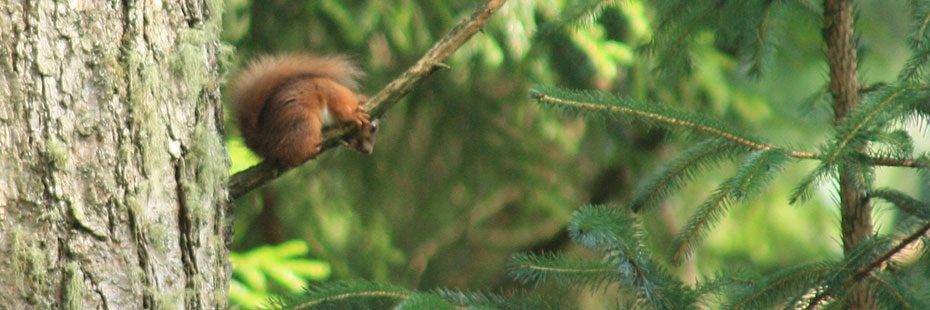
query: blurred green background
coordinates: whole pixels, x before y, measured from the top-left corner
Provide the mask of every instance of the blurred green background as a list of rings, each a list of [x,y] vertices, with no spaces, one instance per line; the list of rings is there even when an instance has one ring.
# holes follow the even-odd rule
[[[486,27],[446,62],[452,68],[434,74],[386,114],[374,154],[366,157],[343,147],[328,153],[236,201],[231,302],[247,308],[258,306],[268,296],[293,292],[310,282],[360,278],[423,289],[442,287],[510,292],[524,287],[507,276],[508,258],[516,252],[580,251],[571,245],[564,230],[570,212],[586,203],[624,205],[636,183],[688,145],[682,136],[614,120],[585,120],[542,109],[529,101],[528,90],[534,83],[578,89],[596,89],[712,115],[777,143],[810,150],[829,136],[832,112],[826,104],[824,49],[820,36],[820,19],[798,4],[776,10],[787,18],[761,77],[752,76],[734,52],[715,46],[712,32],[699,36],[690,56],[695,66],[674,80],[656,75],[654,61],[643,47],[656,29],[649,1],[623,1],[511,0],[491,20]],[[362,88],[371,95],[415,62],[441,36],[479,3],[475,1],[394,0],[378,1],[226,0],[223,39],[236,47],[233,68],[239,68],[257,55],[289,52],[340,53],[351,55],[368,73]],[[788,194],[815,162],[793,164],[762,196],[732,210],[690,262],[672,270],[686,280],[712,274],[725,267],[765,273],[790,264],[841,257],[837,230],[838,216],[828,187],[818,198],[800,207],[787,205]],[[861,75],[866,83],[893,79],[909,55],[905,42],[908,12],[904,1],[859,1],[859,31],[863,54]],[[656,253],[667,253],[665,246],[699,203],[734,169],[730,165],[703,174],[659,209],[643,216]],[[259,161],[245,148],[227,108],[227,143],[234,173]],[[885,169],[878,182],[916,193],[916,178],[905,171]],[[612,304],[600,294],[572,294],[568,300],[587,306]],[[877,208],[880,230],[893,230],[896,215],[886,208]],[[918,131],[918,149],[927,149],[926,131]]]

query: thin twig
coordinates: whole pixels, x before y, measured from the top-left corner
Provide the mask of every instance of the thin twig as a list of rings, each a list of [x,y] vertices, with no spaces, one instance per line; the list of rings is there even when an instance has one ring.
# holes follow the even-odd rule
[[[386,86],[367,102],[365,106],[373,119],[378,118],[433,72],[449,66],[441,63],[483,27],[492,14],[504,4],[507,0],[490,0],[485,4],[478,8],[469,16],[463,19],[447,34],[436,43],[419,61],[400,76]],[[233,200],[278,177],[290,169],[277,167],[266,161],[231,176],[229,184],[229,193]],[[345,137],[354,133],[355,128],[351,126],[342,126],[324,130],[324,141],[320,153],[337,146],[341,137]]]
[[[926,224],[916,231],[902,240],[894,247],[875,259],[865,266],[856,271],[851,277],[838,287],[846,287],[859,281],[868,276],[871,272],[879,267],[889,260],[895,255],[901,251],[906,247],[926,234],[930,229],[930,222],[927,222]],[[835,287],[825,290],[813,298],[806,308],[807,309],[813,309],[826,298],[830,296],[835,291]]]
[[[823,160],[822,154],[811,152],[790,149],[772,144],[756,142],[747,139],[732,133],[716,128],[677,118],[645,111],[638,110],[626,107],[616,106],[609,106],[586,102],[570,100],[544,95],[538,95],[535,100],[557,103],[564,105],[578,107],[589,110],[597,110],[618,112],[636,115],[669,124],[688,128],[723,138],[745,146],[754,149],[763,151],[773,149],[780,149],[784,150],[792,157],[802,159],[818,159]],[[909,167],[914,168],[930,168],[930,162],[908,159],[900,159],[877,157],[868,157],[869,161],[874,165],[881,166]]]

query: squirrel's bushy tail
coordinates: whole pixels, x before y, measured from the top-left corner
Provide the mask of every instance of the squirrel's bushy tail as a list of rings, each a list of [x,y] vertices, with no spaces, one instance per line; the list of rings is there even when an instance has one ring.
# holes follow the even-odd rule
[[[233,87],[233,97],[236,101],[235,106],[242,133],[247,143],[252,145],[258,130],[258,121],[267,100],[283,85],[292,79],[305,76],[313,76],[331,79],[356,92],[358,86],[358,79],[363,76],[363,72],[347,57],[342,55],[322,56],[317,56],[305,54],[292,54],[279,56],[262,56],[252,61],[236,80]]]

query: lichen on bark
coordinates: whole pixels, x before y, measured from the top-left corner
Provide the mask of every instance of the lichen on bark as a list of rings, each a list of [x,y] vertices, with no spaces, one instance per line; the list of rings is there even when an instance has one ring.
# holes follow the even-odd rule
[[[228,232],[225,153],[222,142],[222,107],[219,94],[221,76],[230,48],[217,40],[222,0],[148,2],[91,0],[63,2],[40,1],[0,2],[0,100],[12,103],[0,105],[0,121],[7,131],[0,135],[0,231],[17,231],[13,234],[0,234],[0,265],[10,264],[14,268],[0,268],[0,304],[14,308],[175,308],[196,309],[224,307],[229,268],[226,262]]]

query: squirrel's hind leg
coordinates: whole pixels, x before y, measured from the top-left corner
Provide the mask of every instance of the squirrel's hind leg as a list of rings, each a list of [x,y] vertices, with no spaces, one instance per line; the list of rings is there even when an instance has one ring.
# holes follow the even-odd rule
[[[283,129],[285,133],[276,145],[275,160],[280,164],[287,167],[291,167],[296,166],[313,157],[320,153],[322,146],[322,121],[319,117],[315,117],[309,111],[303,110],[308,116],[292,119],[290,119],[290,128]]]

